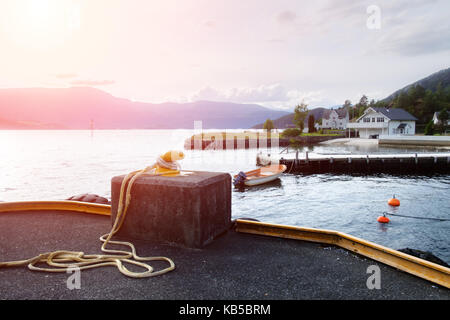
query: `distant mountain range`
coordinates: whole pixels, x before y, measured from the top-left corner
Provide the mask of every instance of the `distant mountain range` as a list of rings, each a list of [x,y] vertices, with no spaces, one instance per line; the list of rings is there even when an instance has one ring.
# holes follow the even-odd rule
[[[194,129],[194,121],[201,120],[203,128],[227,129],[248,128],[269,118],[278,118],[289,113],[271,109],[254,104],[243,104],[224,102],[201,101],[188,103],[164,103],[156,104],[131,101],[127,99],[118,98],[98,89],[86,87],[74,87],[72,88],[34,88],[12,89],[0,89],[0,129],[88,129],[92,120],[96,129],[173,129],[177,128]]]
[[[271,109],[255,104],[244,104],[224,102],[201,101],[186,103],[175,103],[169,102],[157,104],[138,102],[116,97],[98,89],[87,87],[75,87],[71,88],[40,88],[0,89],[0,129],[88,129],[92,119],[95,129],[193,129],[195,121],[201,120],[204,129],[229,129],[262,128],[265,120],[270,119],[274,120],[275,127],[282,128],[292,126],[293,113]],[[446,68],[399,90],[382,100],[388,102],[401,92],[406,90],[418,84],[427,89],[435,91],[439,83],[445,88],[450,85],[450,68]],[[321,119],[325,108],[316,108],[309,111],[314,115],[315,120]]]
[[[47,129],[45,130],[52,129],[67,129],[64,126],[56,124],[43,123],[31,121],[13,121],[7,120],[0,118],[0,129],[22,130],[26,130]]]

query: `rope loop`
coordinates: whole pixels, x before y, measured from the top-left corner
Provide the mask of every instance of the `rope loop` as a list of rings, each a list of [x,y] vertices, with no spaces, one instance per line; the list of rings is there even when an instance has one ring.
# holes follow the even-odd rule
[[[14,267],[27,265],[30,270],[48,272],[66,272],[71,268],[75,267],[82,270],[106,266],[115,266],[123,274],[129,277],[136,278],[143,278],[161,275],[175,269],[175,264],[171,259],[164,257],[141,257],[136,254],[136,249],[132,243],[123,241],[111,240],[121,227],[125,218],[127,210],[131,200],[131,189],[135,181],[142,175],[158,176],[163,174],[155,174],[155,167],[160,166],[169,169],[176,170],[180,170],[179,164],[175,161],[166,161],[159,156],[155,164],[144,169],[131,172],[124,178],[121,185],[118,210],[116,218],[112,228],[110,232],[101,236],[99,239],[102,243],[101,250],[107,254],[96,254],[86,255],[82,252],[59,250],[52,252],[44,253],[30,259],[24,260],[5,262],[0,262],[0,267]],[[161,270],[156,271],[147,262],[150,261],[162,261],[167,262],[169,266]],[[105,247],[109,244],[121,245],[128,247],[130,251],[108,249]],[[139,272],[134,272],[127,269],[124,263],[131,264],[145,269],[145,271]],[[50,267],[40,267],[36,265],[40,263],[45,263]]]

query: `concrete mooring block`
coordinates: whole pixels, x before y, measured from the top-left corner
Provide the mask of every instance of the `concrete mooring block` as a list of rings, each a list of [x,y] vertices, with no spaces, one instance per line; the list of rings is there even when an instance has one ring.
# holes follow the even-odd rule
[[[133,183],[131,194],[131,201],[123,225],[116,235],[123,238],[146,240],[176,244],[194,248],[200,248],[211,242],[215,237],[228,229],[231,223],[231,176],[227,173],[203,172],[195,171],[188,175],[172,177],[143,175]],[[125,175],[113,177],[111,184],[111,213],[112,223],[114,223],[117,213],[121,184]]]

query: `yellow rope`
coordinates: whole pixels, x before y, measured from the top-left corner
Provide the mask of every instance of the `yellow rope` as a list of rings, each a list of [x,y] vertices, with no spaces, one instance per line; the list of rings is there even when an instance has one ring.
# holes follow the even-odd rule
[[[49,272],[66,272],[70,268],[77,267],[82,270],[105,266],[116,266],[121,273],[127,276],[135,278],[142,278],[160,275],[168,272],[174,270],[175,265],[171,259],[164,257],[139,257],[136,253],[134,245],[129,242],[111,240],[112,236],[118,232],[122,225],[131,199],[131,188],[135,181],[141,176],[145,174],[149,174],[153,176],[162,175],[151,171],[155,169],[156,165],[152,165],[144,169],[129,173],[123,180],[121,185],[119,202],[117,214],[113,227],[109,233],[101,236],[99,240],[103,242],[101,249],[103,252],[110,253],[105,255],[97,254],[86,255],[82,252],[60,250],[41,254],[35,257],[25,260],[6,262],[0,262],[0,267],[14,267],[27,265],[30,270]],[[169,263],[169,267],[156,271],[148,264],[142,261],[165,261]],[[128,246],[130,251],[106,249],[107,244],[114,244]],[[125,267],[124,263],[134,264],[147,270],[140,272],[132,272]],[[53,268],[36,267],[37,263],[44,263]],[[125,206],[123,203],[124,194],[126,194],[125,201]],[[162,160],[158,159],[159,164]]]

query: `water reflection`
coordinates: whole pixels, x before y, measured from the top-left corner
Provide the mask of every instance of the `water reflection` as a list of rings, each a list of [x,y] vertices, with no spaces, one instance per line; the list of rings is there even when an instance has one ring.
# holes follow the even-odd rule
[[[378,223],[378,229],[382,232],[387,232],[389,228],[388,224],[384,223]]]
[[[277,179],[267,183],[259,185],[253,186],[243,186],[235,187],[234,191],[239,192],[245,192],[249,193],[256,192],[267,191],[268,189],[279,188],[283,188],[282,182],[280,178],[277,178]]]

